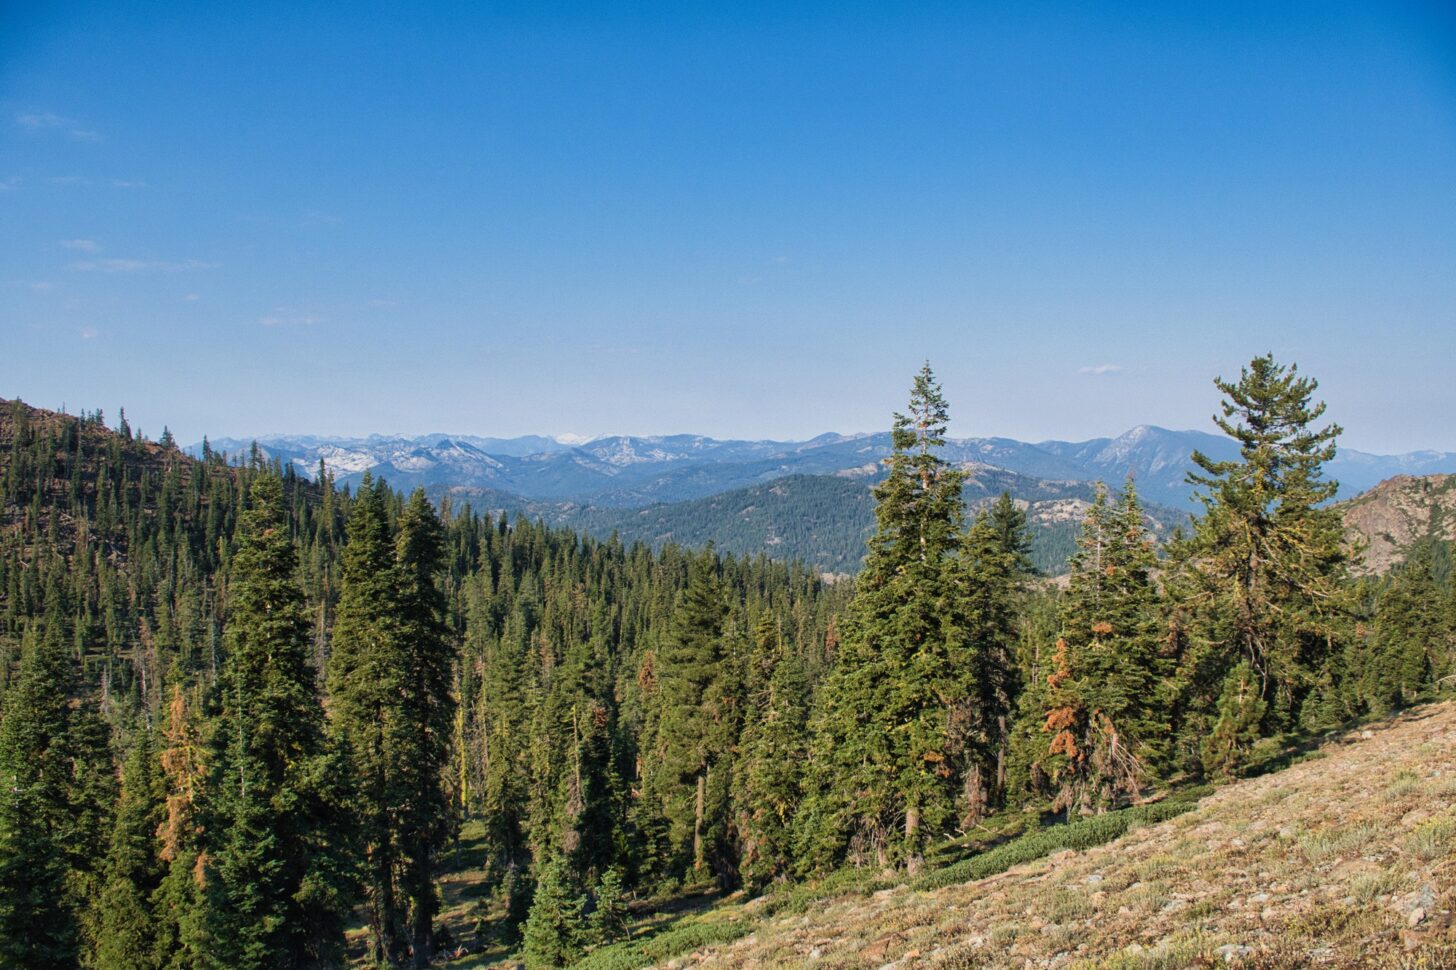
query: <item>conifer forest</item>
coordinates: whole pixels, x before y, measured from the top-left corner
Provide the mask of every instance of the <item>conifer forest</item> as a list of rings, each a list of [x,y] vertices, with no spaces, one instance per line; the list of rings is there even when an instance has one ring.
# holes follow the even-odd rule
[[[1068,576],[1052,579],[1033,566],[1025,509],[1010,497],[969,512],[962,468],[942,457],[951,408],[929,364],[914,376],[875,490],[875,526],[856,576],[834,580],[793,562],[594,539],[537,521],[479,512],[461,499],[395,491],[384,477],[341,488],[326,464],[311,480],[264,456],[186,455],[167,432],[155,440],[99,411],[70,415],[11,401],[0,404],[0,967],[184,970],[444,965],[470,953],[529,968],[637,966],[627,949],[662,914],[717,898],[776,899],[862,873],[914,885],[963,860],[967,837],[1012,821],[1045,835],[1258,771],[1323,732],[1448,693],[1456,679],[1456,599],[1449,542],[1422,538],[1387,575],[1361,572],[1326,468],[1339,442],[1314,380],[1293,362],[1261,355],[1207,392],[1236,459],[1193,455],[1199,509],[1175,534],[1154,542],[1134,478],[1100,485],[1083,518]],[[442,877],[470,876],[469,925],[443,920]]]

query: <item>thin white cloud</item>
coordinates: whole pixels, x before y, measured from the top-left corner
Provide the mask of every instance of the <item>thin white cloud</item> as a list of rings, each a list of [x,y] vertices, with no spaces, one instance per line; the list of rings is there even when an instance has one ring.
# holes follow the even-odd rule
[[[35,132],[64,130],[73,140],[89,142],[99,142],[104,140],[103,135],[96,130],[82,127],[75,120],[50,112],[19,113],[15,118],[15,123],[22,128]]]
[[[199,294],[195,293],[187,293],[182,298],[183,301],[188,302],[197,302],[200,298]]]
[[[50,281],[32,281],[26,285],[31,291],[39,293],[50,292],[55,288],[55,284]]]
[[[44,112],[42,113],[24,113],[16,116],[15,122],[22,127],[33,130],[39,130],[64,127],[72,123],[67,119],[54,113]]]
[[[9,191],[18,188],[22,181],[21,176],[11,176],[0,180],[0,191]]]
[[[1113,375],[1120,373],[1124,370],[1121,365],[1109,363],[1084,366],[1078,369],[1078,373],[1088,375],[1102,376]]]
[[[59,245],[63,248],[90,253],[96,253],[101,250],[101,246],[96,241],[88,239],[70,239],[60,241]]]
[[[103,259],[76,261],[70,265],[72,269],[80,271],[90,271],[114,273],[126,273],[150,271],[169,272],[179,272],[215,268],[217,263],[193,259],[181,260],[148,260],[121,258],[105,258]]]
[[[100,335],[100,331],[94,327],[88,326],[80,329],[79,334],[83,340],[94,340]]]
[[[90,179],[84,176],[71,175],[69,176],[51,176],[46,180],[52,184],[59,185],[90,185]]]
[[[146,182],[138,180],[111,179],[111,185],[115,188],[123,189],[146,188]]]

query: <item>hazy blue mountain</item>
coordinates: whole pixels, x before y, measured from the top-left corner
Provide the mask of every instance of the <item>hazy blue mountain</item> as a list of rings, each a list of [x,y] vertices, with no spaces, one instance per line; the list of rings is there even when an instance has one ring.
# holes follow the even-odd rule
[[[873,483],[883,475],[838,474],[826,475],[793,475],[697,499],[629,508],[527,501],[506,493],[458,488],[448,491],[453,504],[469,503],[476,510],[523,516],[573,528],[603,539],[615,533],[625,543],[642,542],[657,548],[668,542],[696,548],[711,542],[727,553],[803,561],[827,572],[850,573],[858,571],[874,521]],[[1092,483],[1041,479],[983,465],[973,465],[963,494],[973,512],[1007,491],[1027,509],[1032,535],[1032,556],[1038,567],[1049,575],[1064,572],[1094,487]],[[1147,526],[1160,538],[1187,521],[1187,512],[1148,502]]]
[[[724,441],[696,435],[610,436],[583,441],[530,436],[507,439],[445,434],[338,439],[315,436],[269,436],[258,440],[263,451],[310,477],[323,460],[341,485],[355,485],[366,469],[399,487],[458,488],[508,493],[525,502],[569,503],[625,509],[699,499],[796,475],[850,474],[871,477],[890,448],[890,435],[886,432],[854,435],[826,434],[807,441]],[[1177,508],[1196,509],[1192,488],[1185,481],[1195,449],[1217,460],[1235,457],[1235,445],[1225,437],[1199,431],[1173,431],[1145,424],[1115,438],[1031,443],[995,437],[952,440],[945,456],[958,463],[990,466],[1033,478],[1063,482],[1103,481],[1117,487],[1131,472],[1146,500]],[[1456,473],[1456,454],[1429,451],[1384,457],[1343,448],[1330,467],[1330,474],[1342,483],[1341,496],[1352,496],[1395,474]],[[232,456],[246,455],[251,442],[223,439],[212,446]]]

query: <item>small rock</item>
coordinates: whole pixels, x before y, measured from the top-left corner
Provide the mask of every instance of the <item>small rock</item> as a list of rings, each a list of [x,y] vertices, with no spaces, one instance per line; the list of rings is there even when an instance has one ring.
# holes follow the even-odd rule
[[[1248,903],[1260,904],[1268,901],[1272,896],[1266,892],[1261,892],[1250,895],[1247,899]]]
[[[1188,907],[1188,902],[1183,899],[1172,899],[1161,910],[1165,913],[1171,913],[1178,912]]]
[[[1246,945],[1234,944],[1226,944],[1219,947],[1216,952],[1225,963],[1229,963],[1235,960],[1245,956],[1252,952],[1252,948]]]
[[[1366,729],[1361,732],[1361,739],[1369,739],[1374,737],[1374,733],[1371,729]]]
[[[1283,825],[1278,831],[1278,838],[1286,840],[1291,839],[1295,837],[1297,830],[1294,825]]]
[[[1095,885],[1101,883],[1103,880],[1103,875],[1096,873],[1087,876],[1085,882],[1090,885]]]
[[[810,950],[808,955],[810,959],[820,959],[822,956],[822,951],[820,947],[816,946]]]
[[[1418,906],[1412,909],[1407,919],[1408,924],[1411,928],[1417,926],[1426,919],[1427,913],[1423,907]]]
[[[1399,823],[1404,827],[1409,828],[1413,827],[1430,818],[1431,814],[1429,810],[1422,808],[1415,808],[1403,815]]]

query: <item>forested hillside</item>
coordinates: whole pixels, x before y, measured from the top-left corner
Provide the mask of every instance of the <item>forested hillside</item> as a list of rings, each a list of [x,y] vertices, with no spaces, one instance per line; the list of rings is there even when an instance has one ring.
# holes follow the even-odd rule
[[[1185,536],[1160,548],[1132,481],[1085,504],[1065,590],[1035,582],[1027,512],[1008,498],[967,505],[967,470],[943,457],[949,408],[928,366],[915,377],[907,413],[896,416],[863,570],[853,583],[826,584],[805,567],[666,545],[658,551],[400,494],[372,476],[337,489],[325,468],[311,483],[257,454],[238,464],[209,452],[196,460],[95,413],[73,418],[7,402],[0,413],[0,963],[25,967],[317,967],[355,960],[416,967],[453,953],[521,957],[531,967],[635,965],[661,913],[699,894],[741,890],[751,896],[884,870],[912,879],[989,847],[972,836],[1119,812],[1160,790],[1238,774],[1313,732],[1408,704],[1447,685],[1456,666],[1456,602],[1446,545],[1434,541],[1386,578],[1353,580],[1326,465],[1338,434],[1298,370],[1262,356],[1218,388],[1232,457],[1194,456],[1203,510]],[[437,880],[469,871],[471,920],[442,921]],[[824,497],[808,491],[806,530],[853,509],[810,512]]]
[[[860,569],[874,524],[873,485],[884,476],[877,469],[875,474],[794,476],[701,499],[637,509],[531,507],[530,511],[549,520],[602,538],[616,533],[625,542],[641,541],[657,548],[668,541],[694,548],[711,542],[724,551],[739,555],[765,553],[777,560],[803,562],[827,573],[854,573]],[[1010,495],[1025,512],[1032,564],[1044,575],[1065,574],[1086,511],[1097,492],[1094,483],[1037,479],[986,466],[968,468],[962,496],[972,511],[990,506],[1003,494]],[[1144,506],[1149,531],[1161,540],[1189,521],[1186,513],[1163,506]]]

